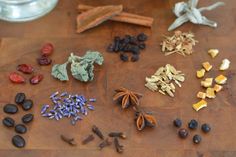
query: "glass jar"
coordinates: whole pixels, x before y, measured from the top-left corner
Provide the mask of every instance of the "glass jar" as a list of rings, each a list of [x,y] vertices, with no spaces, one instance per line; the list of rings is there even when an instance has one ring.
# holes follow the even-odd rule
[[[44,15],[50,12],[56,5],[58,1],[59,0],[0,0],[0,19],[13,22],[21,22],[33,20],[43,16]]]

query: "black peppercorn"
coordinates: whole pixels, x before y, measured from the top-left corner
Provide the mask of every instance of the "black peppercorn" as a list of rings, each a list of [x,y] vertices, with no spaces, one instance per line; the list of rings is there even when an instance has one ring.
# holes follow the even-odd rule
[[[128,60],[128,55],[123,53],[120,54],[120,59],[125,62],[129,61]]]
[[[195,144],[199,144],[200,143],[202,138],[201,137],[200,135],[194,135],[193,137],[193,141]]]
[[[138,54],[134,54],[131,58],[131,61],[134,62],[138,61],[139,59],[139,55]]]
[[[182,121],[178,118],[173,121],[174,126],[180,128],[182,125]]]
[[[210,132],[211,128],[210,125],[205,123],[205,124],[202,125],[201,128],[204,133],[206,133]]]
[[[188,124],[188,126],[189,128],[195,130],[193,129],[197,129],[198,125],[198,122],[194,119],[192,119]]]

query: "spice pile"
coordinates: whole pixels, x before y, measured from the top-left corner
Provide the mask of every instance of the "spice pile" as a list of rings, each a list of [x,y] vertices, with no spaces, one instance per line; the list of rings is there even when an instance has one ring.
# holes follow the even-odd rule
[[[189,33],[187,32],[175,31],[173,36],[169,37],[170,36],[165,36],[165,38],[163,42],[161,44],[162,48],[161,49],[162,51],[166,56],[169,55],[176,53],[177,53],[184,56],[189,55],[191,55],[193,52],[193,46],[195,46],[198,41],[194,39],[194,34],[189,32]]]
[[[166,92],[169,96],[174,97],[175,87],[175,85],[171,82],[175,82],[180,88],[181,86],[180,82],[184,82],[185,78],[184,79],[184,74],[180,71],[176,70],[172,65],[168,64],[164,67],[160,67],[155,73],[155,74],[150,77],[151,78],[146,77],[146,82],[148,82],[144,85],[149,89],[154,92],[158,91],[159,92],[162,94],[166,95]]]
[[[123,12],[123,6],[121,5],[111,5],[94,7],[86,5],[79,5],[78,8],[80,12],[83,12],[81,14],[77,16],[77,33],[79,33],[84,32],[84,31],[99,25],[100,24],[108,20],[123,22],[128,23],[135,24],[148,27],[151,27],[154,20],[153,19],[153,18],[142,16],[141,16],[134,14]]]
[[[180,138],[184,139],[188,137],[189,133],[187,129],[186,128],[182,128],[180,129],[179,129],[178,134]],[[188,128],[191,130],[195,130],[197,129],[199,125],[197,121],[194,119],[192,119],[188,124]],[[201,130],[205,133],[209,133],[211,130],[211,128],[209,124],[205,123],[203,125],[202,123]],[[200,135],[199,134],[195,134],[193,137],[193,143],[198,144],[202,141],[202,139]],[[182,122],[181,119],[178,118],[173,121],[173,125],[178,128],[180,128],[182,126]]]
[[[43,105],[42,109],[41,110],[41,115],[50,119],[60,120],[61,119],[65,117],[67,118],[71,118],[71,124],[74,125],[75,125],[78,120],[82,120],[82,116],[81,115],[87,116],[88,114],[88,110],[94,110],[94,106],[88,103],[94,102],[97,100],[93,98],[88,100],[82,95],[74,94],[70,94],[66,92],[64,92],[60,94],[59,92],[54,92],[50,97],[53,104],[51,111],[50,109],[49,111],[50,105]],[[49,110],[48,112],[46,111]]]
[[[197,111],[205,107],[207,107],[207,102],[204,100],[207,98],[212,99],[216,97],[216,93],[220,92],[223,88],[223,86],[222,85],[226,83],[227,79],[228,78],[221,74],[214,78],[210,77],[209,78],[205,78],[205,80],[201,81],[201,86],[206,89],[205,92],[200,91],[197,93],[197,97],[201,99],[200,101],[192,105],[193,109]],[[209,72],[212,68],[213,67],[209,62],[205,62],[201,64],[203,68],[196,72],[197,78],[199,78],[199,79],[204,77],[206,72]],[[219,68],[220,71],[223,71],[228,69],[230,65],[230,61],[228,59],[224,59],[223,58],[222,63]],[[211,57],[214,58],[218,55],[219,51],[220,50],[214,49],[210,49],[208,52]],[[213,82],[214,79],[215,83],[215,85]],[[212,85],[214,84],[214,86]]]
[[[55,78],[60,80],[61,81],[69,81],[69,80],[67,72],[67,66],[70,62],[71,64],[71,70],[72,76],[76,79],[81,81],[84,82],[92,81],[94,79],[94,75],[93,70],[94,72],[94,63],[99,64],[97,65],[102,65],[104,60],[103,57],[100,52],[94,51],[87,51],[85,55],[83,57],[77,56],[72,53],[71,54],[66,62],[62,64],[55,64],[52,68],[52,70],[51,75]]]
[[[135,36],[127,35],[123,38],[116,36],[114,39],[113,43],[108,46],[107,51],[109,52],[113,52],[117,53],[120,52],[120,59],[125,62],[129,61],[129,57],[127,54],[128,52],[132,53],[131,61],[134,62],[138,61],[139,59],[140,50],[145,49],[146,45],[145,42],[147,39],[148,38],[146,34],[142,33],[138,34],[140,35]]]
[[[25,134],[27,131],[27,127],[24,125],[30,123],[33,119],[34,118],[33,114],[29,113],[27,114],[25,114],[21,119],[21,120],[23,124],[20,123],[15,125],[15,120],[10,117],[5,117],[2,121],[3,125],[9,128],[15,128],[15,132],[18,134]],[[29,99],[26,99],[26,97],[24,93],[17,93],[15,97],[15,103],[21,106],[24,111],[26,111],[30,110],[33,106],[33,101]],[[14,135],[12,139],[12,143],[15,147],[22,148],[24,147],[26,143],[24,139],[21,135]],[[8,114],[16,114],[18,111],[19,110],[17,105],[13,104],[6,104],[3,109],[4,112]]]
[[[153,115],[152,116],[150,112],[145,112],[144,110],[140,108],[139,103],[139,99],[143,96],[139,93],[137,93],[122,87],[115,90],[116,94],[114,95],[113,100],[118,102],[121,105],[122,109],[126,109],[132,105],[135,112],[135,118],[136,126],[139,131],[143,130],[146,127],[155,127],[157,124],[157,122]]]

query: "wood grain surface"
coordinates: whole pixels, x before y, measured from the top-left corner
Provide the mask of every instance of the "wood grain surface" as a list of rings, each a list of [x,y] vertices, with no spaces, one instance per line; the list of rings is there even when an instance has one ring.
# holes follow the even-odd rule
[[[97,150],[98,138],[87,145],[80,145],[81,140],[91,132],[91,127],[94,123],[106,133],[117,130],[126,132],[128,138],[120,142],[126,147],[122,156],[134,157],[236,157],[236,104],[235,100],[236,84],[235,76],[236,64],[236,50],[235,46],[236,34],[235,26],[236,22],[236,0],[221,0],[226,2],[226,6],[204,13],[210,19],[217,21],[219,26],[215,29],[204,26],[199,26],[188,23],[181,27],[180,30],[194,32],[199,43],[194,48],[195,52],[191,56],[185,57],[178,55],[173,55],[166,57],[161,53],[159,45],[164,34],[171,34],[166,30],[175,18],[171,10],[176,0],[170,0],[72,0],[60,0],[58,6],[49,14],[35,21],[23,23],[11,23],[0,21],[0,117],[1,121],[6,115],[1,108],[7,103],[14,102],[14,97],[17,92],[25,92],[28,98],[34,99],[34,107],[30,112],[34,113],[36,119],[28,127],[28,132],[23,136],[26,140],[27,144],[24,149],[17,149],[11,143],[11,138],[15,134],[13,129],[8,129],[0,125],[0,157],[27,157],[31,156],[36,157],[46,156],[51,157],[89,157],[93,156],[110,157],[121,156],[115,152],[114,145],[101,151]],[[104,65],[95,68],[95,80],[90,83],[82,83],[73,79],[70,74],[70,82],[63,83],[52,78],[50,74],[51,66],[39,67],[35,61],[39,54],[39,50],[44,42],[52,42],[55,46],[55,53],[51,56],[54,63],[63,63],[71,52],[82,56],[86,50],[96,50],[101,52],[105,59]],[[76,8],[79,3],[91,5],[123,4],[125,11],[142,15],[155,17],[153,29],[122,23],[109,21],[100,26],[80,34],[76,34],[76,18],[77,12]],[[71,126],[67,118],[60,121],[51,121],[40,116],[40,109],[42,104],[50,102],[48,96],[55,91],[67,91],[73,93],[83,94],[87,97],[97,97],[96,109],[75,126]],[[208,107],[198,112],[192,109],[191,105],[197,101],[196,94],[201,88],[200,81],[196,78],[195,73],[201,66],[201,62],[208,61],[215,67],[206,76],[213,77],[221,73],[217,70],[223,58],[231,59],[231,69],[223,73],[230,77],[223,91],[218,94],[214,100],[208,100]],[[154,129],[146,129],[142,132],[138,132],[135,127],[133,121],[134,116],[132,110],[122,111],[112,100],[113,90],[120,85],[144,94],[140,104],[148,110],[152,110],[158,121],[158,127]],[[144,87],[146,76],[150,76],[156,69],[168,63],[172,64],[187,75],[182,88],[177,88],[175,97],[171,98],[157,93],[153,93]],[[118,55],[105,52],[107,46],[117,34],[121,36],[127,34],[135,35],[141,32],[148,34],[147,48],[141,54],[141,59],[135,63],[130,62],[126,63],[121,62]],[[16,66],[21,63],[28,63],[33,65],[38,73],[44,74],[45,78],[40,84],[33,86],[28,83],[23,85],[14,85],[8,79],[9,72],[15,71]],[[198,120],[201,124],[206,122],[212,125],[212,132],[206,135],[199,130],[190,132],[190,136],[185,140],[178,139],[177,131],[172,125],[172,120],[177,117],[181,117],[186,127],[188,121],[194,118]],[[72,136],[80,144],[76,147],[71,147],[59,139],[61,134]],[[213,60],[207,53],[208,48],[216,48],[220,49],[220,54]],[[193,134],[200,134],[203,139],[201,145],[193,145],[192,140]],[[212,4],[214,0],[200,0],[200,6]],[[25,112],[21,110],[14,117],[18,123]]]

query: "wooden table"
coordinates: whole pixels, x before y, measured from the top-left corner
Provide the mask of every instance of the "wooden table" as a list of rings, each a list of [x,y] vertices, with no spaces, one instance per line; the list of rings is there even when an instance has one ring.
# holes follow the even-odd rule
[[[0,84],[1,88],[0,97],[0,120],[7,115],[1,110],[6,103],[14,102],[14,97],[17,92],[25,92],[28,98],[34,99],[34,107],[31,111],[35,116],[34,122],[28,126],[28,132],[23,136],[28,143],[24,149],[16,149],[11,143],[11,139],[14,134],[14,130],[0,126],[0,156],[8,157],[19,156],[51,156],[61,157],[94,156],[121,156],[115,152],[113,145],[101,151],[97,150],[98,138],[87,145],[80,145],[81,140],[91,132],[91,127],[94,123],[106,133],[117,130],[127,132],[128,139],[121,141],[125,148],[123,156],[162,157],[236,157],[236,151],[236,106],[235,97],[236,87],[236,81],[234,77],[236,66],[236,52],[235,45],[236,35],[235,22],[236,14],[235,10],[236,0],[221,0],[226,2],[226,6],[205,13],[209,19],[217,21],[219,25],[217,29],[189,24],[182,26],[179,30],[195,32],[198,42],[193,55],[186,57],[178,55],[173,55],[166,57],[160,52],[160,44],[163,34],[168,34],[167,29],[175,18],[171,10],[176,0],[128,0],[124,1],[118,0],[111,1],[107,0],[100,1],[94,0],[89,1],[83,0],[60,0],[58,6],[48,15],[35,21],[24,23],[16,23],[0,22]],[[75,80],[70,75],[70,81],[65,83],[59,82],[50,76],[51,66],[39,67],[35,61],[39,54],[39,50],[44,42],[52,42],[55,46],[55,52],[52,56],[53,63],[63,63],[68,55],[72,52],[82,55],[88,50],[96,50],[101,52],[105,59],[104,65],[95,69],[95,81],[85,84]],[[93,5],[118,4],[122,3],[127,11],[143,15],[155,17],[155,21],[152,29],[116,22],[107,22],[98,27],[81,34],[76,34],[76,25],[75,21],[77,13],[76,7],[79,3]],[[51,121],[40,116],[40,109],[42,104],[50,102],[49,95],[55,91],[65,91],[83,94],[87,97],[97,97],[96,109],[75,126],[71,126],[67,118],[60,121]],[[213,77],[219,74],[218,67],[224,57],[231,60],[230,70],[222,73],[230,77],[222,92],[220,92],[214,100],[208,100],[208,107],[198,112],[192,110],[192,104],[198,101],[195,94],[201,89],[199,81],[195,76],[196,70],[201,69],[201,62],[208,61],[215,67],[206,76]],[[158,127],[154,129],[146,129],[142,132],[138,132],[135,127],[133,121],[134,116],[132,110],[122,111],[112,100],[113,90],[121,85],[144,94],[140,104],[148,110],[152,110],[158,121]],[[187,75],[182,88],[177,88],[175,97],[171,98],[157,93],[153,93],[144,87],[145,77],[152,75],[160,66],[170,63]],[[112,40],[114,36],[119,35],[131,34],[135,35],[142,32],[149,35],[146,50],[142,52],[140,61],[134,63],[130,62],[126,63],[121,62],[118,55],[106,52],[106,47]],[[21,63],[28,63],[33,65],[38,73],[44,74],[45,78],[40,84],[33,86],[28,83],[23,85],[12,84],[8,79],[8,74],[16,69],[16,66]],[[172,120],[177,117],[182,118],[185,127],[189,121],[194,118],[201,123],[209,123],[212,127],[211,133],[204,135],[200,129],[190,132],[190,136],[185,140],[178,139],[177,129],[172,126]],[[76,147],[71,147],[60,140],[61,133],[75,138],[80,144]],[[209,48],[218,48],[221,52],[214,60],[206,53]],[[200,134],[203,139],[201,145],[193,145],[192,140],[193,134]],[[18,123],[25,112],[21,110],[14,117]],[[200,6],[211,4],[213,1],[205,0],[200,2]]]

